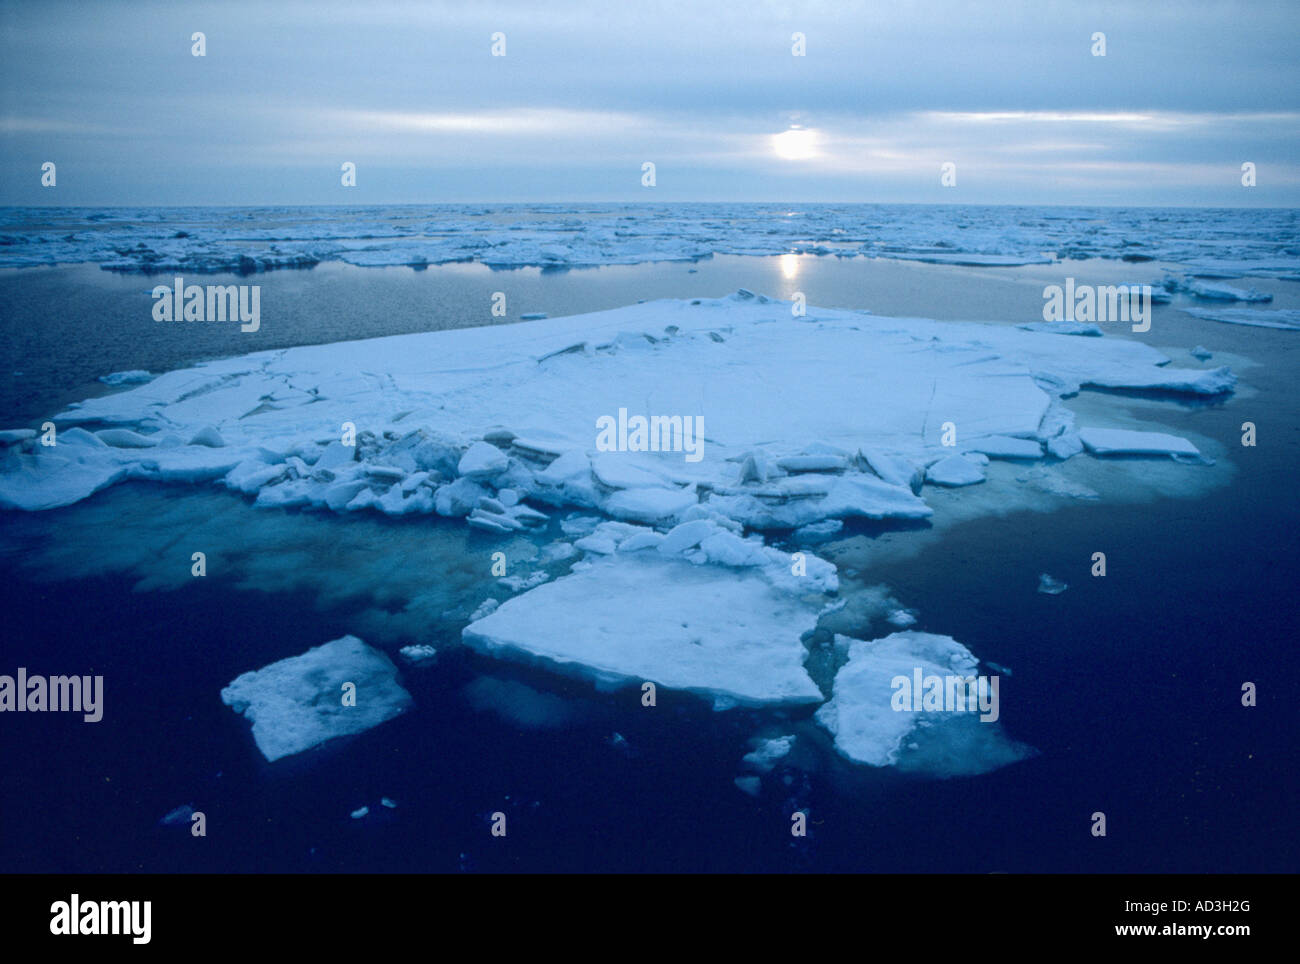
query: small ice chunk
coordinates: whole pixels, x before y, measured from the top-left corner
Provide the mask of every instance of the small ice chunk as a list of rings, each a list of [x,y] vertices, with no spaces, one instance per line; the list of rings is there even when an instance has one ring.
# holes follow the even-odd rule
[[[718,531],[717,525],[710,520],[702,519],[681,523],[670,530],[658,546],[658,551],[666,555],[675,555],[695,547],[704,539]]]
[[[1068,584],[1058,580],[1047,573],[1040,574],[1037,591],[1040,593],[1052,595],[1058,595],[1064,592],[1068,588]]]
[[[699,501],[693,490],[647,487],[621,490],[612,495],[606,503],[605,508],[610,515],[618,519],[656,524],[672,520],[679,514]]]
[[[434,660],[438,654],[435,647],[425,644],[413,644],[399,648],[399,654],[410,663],[417,666],[426,664]]]
[[[159,822],[161,825],[168,826],[186,825],[190,824],[195,811],[192,804],[187,804],[175,807],[164,816]]]
[[[895,609],[888,613],[886,617],[886,621],[897,628],[904,629],[913,625],[917,622],[916,616],[911,612],[905,609]]]
[[[506,469],[508,465],[508,458],[501,450],[487,442],[476,441],[468,449],[459,461],[458,472],[462,477],[473,478],[483,478],[494,475]]]
[[[1088,337],[1102,337],[1104,333],[1100,327],[1094,324],[1064,320],[1049,322],[1034,322],[1017,325],[1018,328],[1029,331]]]
[[[1213,356],[1211,352],[1201,345],[1197,345],[1188,351],[1191,355],[1199,360],[1204,361],[1211,359]]]
[[[977,452],[992,458],[1009,459],[1038,459],[1042,457],[1042,444],[1034,440],[1000,436],[992,436],[975,441],[968,447],[967,452]]]
[[[761,792],[761,780],[755,776],[739,776],[734,779],[735,785],[743,792],[753,797],[758,797]]]
[[[1170,455],[1200,456],[1199,450],[1185,439],[1168,434],[1117,429],[1085,428],[1079,431],[1080,438],[1089,451],[1099,454],[1116,454]]]
[[[369,806],[363,806],[351,812],[350,817],[353,819],[361,819],[365,817],[369,814]]]
[[[471,622],[476,621],[488,615],[496,610],[500,604],[495,598],[488,597],[474,611],[470,617]]]
[[[212,425],[206,425],[193,435],[188,444],[191,445],[198,445],[215,448],[224,447],[226,443],[216,427]]]
[[[411,698],[398,682],[396,668],[386,655],[350,635],[329,642],[301,654],[240,675],[221,691],[221,700],[251,721],[254,740],[268,762],[295,754],[336,737],[360,733],[397,716],[410,707]],[[355,697],[355,706],[343,699],[350,691]]]
[[[354,462],[356,458],[356,447],[346,445],[337,440],[330,443],[321,454],[314,464],[314,469],[333,469]]]
[[[970,460],[958,455],[954,455],[940,460],[926,469],[926,480],[931,483],[950,487],[965,486],[985,481],[985,476],[980,466]]]
[[[151,381],[154,377],[150,372],[142,370],[128,370],[100,376],[98,380],[103,383],[112,386],[132,384],[143,384]]]
[[[754,770],[761,773],[768,773],[775,767],[777,763],[788,755],[793,747],[795,738],[792,734],[768,739],[756,739],[750,743],[754,748],[742,758],[742,762]]]
[[[787,472],[822,472],[843,470],[845,466],[845,459],[841,456],[833,454],[807,454],[790,456],[777,459],[776,463],[778,467]]]
[[[1273,296],[1254,288],[1244,289],[1218,282],[1194,281],[1186,284],[1186,290],[1193,296],[1208,300],[1252,302],[1269,302],[1273,300]]]
[[[793,536],[797,543],[811,545],[827,541],[833,538],[843,529],[843,521],[838,519],[828,519],[820,522],[810,524],[800,527],[794,531]]]
[[[94,433],[104,444],[116,448],[146,448],[153,447],[158,444],[158,440],[126,429],[117,428],[104,430]]]

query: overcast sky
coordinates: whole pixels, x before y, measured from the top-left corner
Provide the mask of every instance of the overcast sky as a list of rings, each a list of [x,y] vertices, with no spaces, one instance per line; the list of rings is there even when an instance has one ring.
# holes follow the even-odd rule
[[[767,3],[762,0],[442,2],[6,2],[0,1],[0,204],[269,204],[605,200],[872,201],[1300,206],[1300,2],[969,2]],[[57,163],[57,187],[41,188],[41,164]],[[340,185],[340,164],[356,163],[356,188]],[[1242,187],[1242,163],[1256,164],[1257,187]],[[943,163],[956,164],[956,187],[940,186]],[[644,161],[656,164],[656,187],[641,186]],[[494,32],[506,34],[506,56],[491,56]],[[193,57],[191,34],[206,36],[206,57]],[[1092,56],[1094,32],[1105,33],[1106,57]],[[806,56],[791,56],[795,31],[805,34]]]

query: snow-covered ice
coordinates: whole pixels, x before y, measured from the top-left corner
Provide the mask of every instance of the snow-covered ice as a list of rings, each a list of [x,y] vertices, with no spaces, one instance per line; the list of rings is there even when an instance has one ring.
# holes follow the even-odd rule
[[[57,414],[58,444],[47,448],[31,438],[0,449],[0,506],[39,510],[68,504],[122,480],[221,482],[270,506],[467,517],[475,527],[505,533],[545,522],[537,506],[581,506],[624,521],[669,527],[700,505],[753,529],[794,528],[830,519],[925,519],[932,511],[916,491],[919,476],[944,484],[975,481],[975,467],[941,443],[944,423],[956,424],[961,451],[1028,459],[1042,442],[1061,457],[1061,399],[1087,385],[1214,396],[1231,391],[1236,379],[1227,369],[1181,369],[1144,343],[1118,338],[1064,338],[1009,326],[875,317],[858,312],[811,308],[805,318],[792,317],[789,305],[743,291],[725,298],[657,301],[594,314],[504,326],[431,332],[246,355],[171,372],[123,392],[88,400]],[[680,451],[596,452],[596,421],[631,401],[651,412],[695,414],[706,427],[702,460],[689,462]],[[358,426],[355,447],[339,441],[344,423]],[[642,331],[641,348],[629,348],[621,335]]]
[[[663,261],[691,262],[717,255],[807,255],[899,259],[978,268],[1002,268],[1088,258],[1176,264],[1196,278],[1293,277],[1300,275],[1294,223],[1288,210],[1222,210],[1070,207],[1045,208],[875,204],[782,206],[716,203],[679,206],[650,204],[514,205],[497,209],[458,205],[285,208],[172,208],[163,213],[126,209],[43,208],[38,218],[28,209],[0,209],[0,268],[91,261],[110,271],[140,273],[255,273],[337,261],[358,266],[427,266],[468,260],[495,268],[564,268]]]
[[[865,640],[836,636],[836,645],[847,652],[847,661],[835,675],[832,698],[817,711],[816,718],[832,735],[836,749],[853,761],[880,767],[899,764],[908,753],[915,750],[917,767],[938,775],[985,772],[1022,758],[1030,751],[1010,742],[1001,734],[999,722],[981,722],[976,713],[940,710],[924,712],[894,707],[896,691],[890,682],[899,676],[912,680],[915,675],[966,678],[977,674],[978,661],[968,649],[950,637],[908,630],[894,633],[881,639]],[[961,747],[959,760],[949,751],[953,745]]]
[[[1118,429],[1084,428],[1078,433],[1089,451],[1099,454],[1157,455],[1171,455],[1200,456],[1200,451],[1186,439],[1164,433],[1146,432]]]
[[[672,543],[680,548],[667,553],[660,551],[669,541],[630,552],[594,556],[571,573],[503,603],[498,609],[464,628],[463,639],[471,646],[492,653],[537,662],[612,685],[650,681],[662,686],[748,704],[821,702],[822,695],[803,667],[806,652],[800,637],[814,628],[823,605],[815,595],[837,589],[834,567],[812,556],[804,560],[807,575],[793,575],[791,557],[711,523]],[[593,534],[617,543],[636,537],[636,527],[607,522]]]
[[[397,670],[387,656],[353,636],[346,636],[239,676],[220,692],[222,701],[251,722],[254,741],[268,762],[307,750],[330,739],[366,731],[406,711],[412,700],[398,681]],[[355,705],[345,705],[345,683],[354,685]]]

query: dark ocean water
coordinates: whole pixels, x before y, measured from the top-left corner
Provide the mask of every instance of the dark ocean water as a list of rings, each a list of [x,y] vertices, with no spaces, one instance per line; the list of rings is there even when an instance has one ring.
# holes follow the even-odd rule
[[[815,736],[801,711],[783,720],[741,709],[715,713],[701,700],[660,690],[657,708],[641,708],[637,689],[612,692],[461,651],[441,623],[428,631],[440,654],[431,668],[402,668],[416,709],[365,734],[269,765],[218,693],[234,676],[350,632],[374,600],[361,548],[388,545],[436,579],[448,556],[408,559],[412,538],[462,539],[463,524],[438,520],[358,520],[254,509],[230,493],[133,483],[44,515],[0,514],[0,582],[6,616],[1,671],[103,673],[106,717],[93,725],[67,714],[9,715],[0,720],[0,869],[11,871],[264,871],[733,870],[800,871],[1293,871],[1299,866],[1295,712],[1298,547],[1295,469],[1300,462],[1295,333],[1218,325],[1159,308],[1149,341],[1161,346],[1202,344],[1262,363],[1242,371],[1243,389],[1226,406],[1161,406],[1160,424],[1232,443],[1242,419],[1259,423],[1261,444],[1232,452],[1233,482],[1195,498],[1069,506],[1051,513],[1018,512],[959,524],[920,551],[857,578],[886,585],[921,617],[917,629],[950,634],[981,657],[1011,667],[1002,689],[1002,721],[1009,735],[1038,749],[1035,757],[981,776],[944,779],[843,764],[820,752],[791,758],[752,799],[733,785],[748,739],[761,730]],[[414,271],[329,267],[259,278],[293,310],[264,315],[264,340],[199,343],[153,337],[145,284],[88,268],[39,269],[0,278],[13,370],[40,373],[33,388],[8,381],[7,423],[25,423],[84,393],[93,375],[123,368],[165,369],[197,358],[283,345],[477,322],[500,276],[474,266]],[[716,258],[697,267],[652,265],[560,274],[510,272],[514,304],[556,315],[665,296],[718,295],[741,285],[782,297],[799,285],[812,302],[939,317],[1032,320],[1042,302],[1036,269],[983,275],[925,266],[801,259],[792,278],[777,259]],[[184,531],[147,523],[188,511],[228,519],[234,532],[276,515],[286,555],[261,544],[203,579],[142,588],[141,575],[189,561]],[[523,725],[469,701],[465,689],[485,674],[564,699],[542,727]],[[858,523],[831,556],[843,569],[856,567],[860,547],[894,530]],[[182,803],[207,814],[206,839],[158,822]],[[1036,593],[1037,573],[1050,572],[1071,584],[1059,597]],[[1090,553],[1102,547],[1109,558],[1106,579],[1088,576]],[[1292,308],[1296,284],[1258,281]],[[809,836],[791,837],[790,812],[808,810]],[[1241,683],[1257,683],[1259,706],[1240,706]],[[1107,813],[1108,837],[1091,837],[1089,816]],[[507,814],[507,837],[490,836],[492,812]],[[123,306],[125,290],[139,288],[141,309]],[[359,596],[339,576],[356,570]],[[294,579],[266,580],[281,565]]]

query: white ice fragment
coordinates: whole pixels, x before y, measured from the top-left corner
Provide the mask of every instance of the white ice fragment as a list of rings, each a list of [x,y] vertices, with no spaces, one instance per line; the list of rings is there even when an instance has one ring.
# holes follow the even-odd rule
[[[980,466],[968,459],[958,455],[952,455],[929,466],[926,471],[926,480],[931,483],[951,487],[965,486],[985,481],[985,476]]]
[[[341,441],[335,440],[328,445],[312,466],[316,469],[334,469],[356,461],[356,447],[344,445]]]
[[[917,622],[916,616],[911,612],[905,609],[896,609],[889,612],[886,617],[886,621],[897,628],[904,629],[913,625]]]
[[[501,450],[487,442],[476,441],[467,450],[458,463],[457,473],[463,477],[477,479],[489,477],[505,470],[508,465],[508,458]]]
[[[996,436],[976,440],[967,447],[967,452],[978,452],[993,458],[1008,459],[1027,459],[1036,460],[1041,458],[1043,453],[1042,444],[1036,440]]]
[[[412,664],[418,666],[431,662],[437,657],[437,651],[435,647],[427,644],[412,644],[400,648],[399,653],[403,658]]]
[[[605,509],[613,518],[655,524],[662,524],[670,521],[698,501],[696,494],[691,490],[654,487],[646,487],[616,491],[605,503]]]
[[[206,425],[197,432],[190,438],[189,445],[198,445],[215,448],[224,447],[226,443],[217,428],[212,425]]]
[[[793,537],[799,544],[811,545],[830,540],[843,529],[843,521],[838,519],[828,519],[820,522],[808,524],[797,529],[793,532]]]
[[[143,384],[152,380],[154,376],[146,370],[128,370],[100,376],[98,380],[108,385],[113,386],[132,384]]]
[[[499,601],[494,598],[489,597],[482,602],[474,611],[470,617],[471,622],[476,621],[494,612],[500,605]]]
[[[158,445],[158,440],[126,429],[104,429],[94,434],[105,444],[115,448],[150,448]]]
[[[791,752],[796,738],[792,734],[768,739],[758,738],[751,741],[753,749],[742,758],[742,762],[752,769],[760,773],[768,773]]]
[[[836,637],[836,644],[847,652],[848,660],[835,675],[832,697],[814,716],[833,736],[836,749],[849,759],[874,766],[903,765],[941,776],[984,772],[1023,758],[1031,751],[1002,737],[997,722],[984,722],[985,707],[976,700],[945,706],[948,676],[966,680],[976,675],[978,662],[968,649],[950,637],[908,630],[870,641]],[[930,691],[924,681],[920,692],[909,693],[900,680],[911,686],[917,678],[935,677],[944,693],[936,707],[928,709],[921,697]],[[991,697],[992,683],[975,685],[973,696]]]
[[[1044,573],[1039,576],[1037,591],[1042,594],[1057,595],[1061,594],[1068,588],[1068,584],[1058,580],[1048,574]]]
[[[1089,337],[1101,337],[1105,334],[1099,326],[1089,323],[1062,320],[1050,322],[1031,322],[1018,325],[1018,328],[1029,331]]]
[[[1134,454],[1155,455],[1172,454],[1192,456],[1200,456],[1199,450],[1185,439],[1167,434],[1116,429],[1084,428],[1079,431],[1080,438],[1089,451],[1099,454]]]
[[[1185,283],[1184,290],[1196,297],[1209,300],[1252,302],[1269,302],[1273,300],[1273,296],[1254,288],[1243,289],[1222,283],[1199,281]]]
[[[657,547],[659,552],[665,555],[675,555],[697,546],[703,539],[718,531],[717,525],[709,520],[696,520],[681,523],[669,531]]]
[[[335,737],[360,733],[403,713],[411,704],[411,698],[397,681],[397,670],[387,656],[353,636],[346,636],[239,676],[220,692],[222,701],[251,721],[254,740],[268,762],[295,754]],[[350,691],[355,694],[355,705],[345,704],[344,697]]]
[[[503,603],[497,611],[465,627],[463,639],[474,648],[541,662],[553,668],[616,683],[652,680],[664,687],[698,692],[709,697],[728,696],[746,704],[819,702],[823,697],[802,666],[806,654],[800,636],[814,627],[820,606],[804,598],[804,593],[776,587],[762,569],[731,570],[709,565],[696,566],[652,552],[613,555]]]
[[[1287,330],[1300,330],[1300,309],[1271,309],[1221,308],[1182,308],[1184,312],[1198,318],[1231,324]]]

